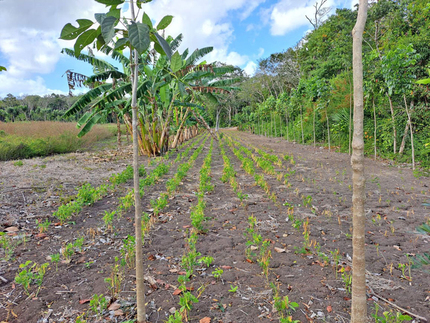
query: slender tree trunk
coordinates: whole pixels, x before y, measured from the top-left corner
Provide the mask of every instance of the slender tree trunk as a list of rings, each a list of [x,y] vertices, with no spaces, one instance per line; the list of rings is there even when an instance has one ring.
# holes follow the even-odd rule
[[[389,100],[391,115],[392,119],[393,135],[393,151],[395,155],[397,151],[397,132],[395,124],[395,118],[393,105],[392,100],[389,94],[388,93],[386,94]]]
[[[288,110],[286,110],[286,129],[287,135],[286,133],[287,141],[289,141],[289,125],[288,114]]]
[[[275,135],[273,136],[277,137],[277,133],[276,118],[276,113],[274,113],[274,127]]]
[[[350,81],[350,103],[349,120],[349,154],[351,157],[351,150],[352,138],[351,134],[352,130],[352,95],[352,85]],[[349,80],[349,77],[348,78]]]
[[[406,140],[409,128],[409,122],[406,122],[405,129],[403,135],[401,144],[399,150],[399,155],[401,155],[403,154],[406,142]]]
[[[374,121],[374,160],[376,160],[377,156],[377,124],[376,113],[376,109],[374,100],[374,96],[373,95],[372,101],[373,105]]]
[[[316,133],[315,128],[315,121],[316,113],[315,104],[313,107],[313,146],[316,147],[316,136],[315,131]]]
[[[283,138],[282,127],[283,129],[282,124],[282,118],[283,117],[279,116],[280,124],[280,137]]]
[[[353,266],[352,289],[352,302],[351,323],[367,323],[366,287],[365,272],[365,214],[364,210],[365,194],[364,161],[364,149],[363,126],[364,113],[363,100],[363,77],[362,48],[363,34],[367,16],[368,0],[360,0],[357,21],[352,31],[353,37],[353,73],[354,95],[354,129],[352,146],[353,150],[351,161],[353,173],[353,196],[352,200],[353,204]]]
[[[330,133],[329,120],[327,109],[326,110],[326,116],[327,130],[328,138],[329,152],[331,149]]]
[[[304,136],[303,121],[303,114],[302,107],[300,107],[301,124],[301,128],[302,140],[302,144],[304,144]]]
[[[409,122],[411,140],[411,144],[412,166],[413,170],[415,170],[415,154],[414,150],[413,131],[413,127],[411,122],[411,118],[410,111],[408,108],[407,100],[405,95],[403,95],[404,99],[405,107],[408,118],[408,124]],[[411,104],[411,110],[413,107],[413,100]]]

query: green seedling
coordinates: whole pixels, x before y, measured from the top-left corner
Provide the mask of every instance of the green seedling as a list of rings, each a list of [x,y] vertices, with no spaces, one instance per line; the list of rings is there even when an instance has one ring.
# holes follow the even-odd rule
[[[208,256],[204,256],[202,257],[197,261],[201,264],[203,263],[207,268],[212,264],[214,259],[212,258],[214,257]]]
[[[236,286],[230,285],[230,287],[229,292],[234,293],[236,293],[238,289],[238,286]]]
[[[112,299],[116,299],[119,294],[121,290],[121,284],[123,280],[123,274],[120,270],[120,265],[118,257],[115,257],[115,262],[113,266],[111,268],[111,273],[110,277],[105,278],[104,280],[108,285],[108,289],[110,290]]]
[[[40,233],[48,232],[47,231],[51,223],[47,218],[43,223],[39,218],[37,221],[36,219],[36,223],[39,230],[39,234]]]
[[[61,256],[58,252],[57,254],[54,254],[50,255],[51,261],[51,262],[55,263],[56,269],[57,272],[58,270],[58,264],[60,260],[60,256]]]
[[[21,264],[18,268],[22,269],[15,277],[15,282],[23,286],[25,293],[29,296],[30,294],[29,289],[31,284],[35,284],[39,287],[35,293],[36,298],[42,286],[43,280],[46,270],[49,265],[50,264],[46,263],[39,265],[38,264],[29,260],[25,264]]]
[[[0,232],[0,246],[3,250],[4,254],[3,260],[7,261],[10,260],[14,252],[14,250],[16,246],[13,242],[11,238],[4,232]]]
[[[219,279],[220,279],[223,273],[223,269],[219,268],[215,269],[217,270],[212,271],[212,274],[214,278]]]
[[[135,266],[135,253],[136,255],[135,248],[135,237],[130,235],[129,235],[123,240],[123,244],[120,251],[122,257],[121,262],[125,262],[129,268],[134,268]]]
[[[91,300],[89,305],[91,310],[97,315],[97,317],[101,318],[105,309],[106,309],[108,305],[108,300],[102,295],[104,294],[97,295],[99,294],[94,294]]]
[[[378,316],[379,309],[381,308],[378,303],[375,303],[375,314],[370,315],[375,319],[375,323],[401,323],[409,321],[413,320],[412,319],[409,315],[405,315],[400,312],[396,311],[394,313],[391,311],[383,311],[382,316]]]

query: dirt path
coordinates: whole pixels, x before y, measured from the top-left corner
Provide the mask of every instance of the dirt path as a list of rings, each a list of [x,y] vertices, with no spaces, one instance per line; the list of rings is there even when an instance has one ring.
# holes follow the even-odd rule
[[[224,148],[236,172],[236,179],[247,198],[242,203],[229,184],[221,181],[224,167],[219,144],[214,142],[211,166],[211,180],[214,190],[205,194],[205,233],[199,234],[195,247],[200,256],[214,257],[210,268],[198,263],[186,288],[199,299],[188,315],[190,322],[198,322],[205,317],[214,322],[277,322],[281,315],[290,316],[301,322],[345,322],[349,320],[350,298],[348,279],[351,268],[351,197],[349,156],[232,130],[224,131]],[[74,188],[87,181],[96,186],[105,183],[110,174],[124,170],[131,157],[127,151],[120,154],[105,151],[98,154],[74,154],[25,161],[23,166],[13,166],[13,162],[1,163],[0,214],[2,228],[15,227],[19,230],[11,236],[17,242],[25,232],[28,241],[17,246],[10,261],[0,261],[0,274],[7,282],[0,281],[0,318],[6,322],[73,322],[85,312],[87,322],[121,322],[134,317],[134,269],[126,265],[127,256],[123,241],[134,232],[132,210],[115,219],[111,228],[103,222],[103,213],[114,211],[131,186],[130,182],[123,184],[90,207],[86,207],[66,225],[51,225],[45,235],[38,235],[35,219],[48,219],[55,222],[51,214],[70,194],[76,194]],[[428,178],[415,178],[411,170],[392,167],[378,161],[366,160],[367,196],[367,262],[369,294],[369,314],[375,313],[375,301],[387,310],[391,308],[375,295],[386,298],[405,309],[430,319],[430,282],[428,268],[412,269],[410,278],[409,267],[415,255],[429,252],[430,235],[417,233],[416,228],[429,220],[429,207],[424,205],[430,192]],[[163,322],[181,307],[178,278],[185,271],[181,260],[190,250],[189,239],[192,228],[190,212],[197,203],[200,171],[210,146],[210,138],[179,186],[146,235],[144,248],[147,289],[147,313],[149,322]],[[273,167],[282,176],[268,175],[255,165],[255,173],[267,182],[269,194],[255,184],[255,178],[244,171],[239,160],[232,152],[242,145],[258,156],[252,147],[257,147],[272,155],[291,156]],[[28,298],[21,286],[13,282],[20,265],[28,260],[50,263],[38,296]],[[155,184],[144,188],[143,207],[150,214],[154,208],[150,202],[165,193],[167,181],[178,171],[178,165],[186,161],[197,148],[198,143],[181,162],[173,163],[168,173]],[[46,258],[80,237],[84,238],[83,248],[56,266]],[[103,295],[115,302],[97,313],[89,309],[89,301],[94,294]],[[281,313],[275,310],[274,300],[286,297],[300,306],[294,311]],[[262,238],[260,242],[252,241],[249,217],[255,218],[254,233]],[[104,279],[115,277],[120,283],[113,287]],[[149,165],[143,158],[148,174],[156,168],[157,163]],[[231,149],[227,144],[229,136],[236,142]],[[222,270],[222,274],[217,279],[212,272]],[[173,162],[177,155],[173,153],[167,162]],[[263,259],[268,265],[268,272],[264,272]],[[263,254],[263,240],[269,248]]]

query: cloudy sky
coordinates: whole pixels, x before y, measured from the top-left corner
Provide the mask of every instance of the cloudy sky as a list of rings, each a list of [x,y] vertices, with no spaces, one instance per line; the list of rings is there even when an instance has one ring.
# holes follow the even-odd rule
[[[174,16],[174,20],[167,30],[167,34],[175,36],[181,33],[185,36],[180,50],[214,46],[214,51],[205,58],[208,62],[216,60],[239,66],[251,75],[255,72],[258,59],[266,57],[272,53],[281,51],[295,45],[311,27],[304,15],[313,16],[315,0],[154,0],[143,7],[154,22],[158,22],[163,16],[169,14]],[[10,93],[16,96],[31,94],[44,95],[54,93],[68,93],[67,80],[63,74],[69,69],[89,76],[93,72],[88,65],[60,53],[62,47],[72,47],[72,42],[58,40],[62,28],[67,22],[76,25],[75,20],[81,18],[94,19],[94,13],[106,12],[104,5],[99,4],[92,0],[0,0],[0,66],[6,66],[7,72],[0,72],[0,99]],[[351,8],[359,0],[327,0],[328,5],[333,8]]]

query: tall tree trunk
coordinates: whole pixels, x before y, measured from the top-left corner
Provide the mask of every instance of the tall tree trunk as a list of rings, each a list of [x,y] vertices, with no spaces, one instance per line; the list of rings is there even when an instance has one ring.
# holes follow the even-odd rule
[[[316,113],[315,104],[313,107],[313,146],[316,147],[316,136],[315,131],[316,133],[315,128],[315,121]]]
[[[282,124],[282,119],[281,115],[279,116],[280,126],[279,124],[280,130],[280,137],[283,138],[282,127],[283,129]]]
[[[351,323],[367,323],[366,285],[365,274],[365,214],[364,210],[365,192],[364,163],[364,149],[363,126],[364,113],[363,100],[363,77],[362,48],[363,34],[367,16],[368,0],[360,0],[357,21],[352,31],[353,37],[353,73],[354,95],[354,126],[351,163],[353,172],[353,196],[352,200],[353,204],[353,266],[352,289],[352,300]]]
[[[373,95],[372,101],[373,105],[374,121],[374,160],[376,160],[377,156],[377,124],[376,113],[376,109],[374,100],[374,96]]]
[[[350,85],[350,103],[349,120],[349,138],[348,136],[349,144],[349,154],[351,157],[351,146],[352,142],[351,138],[352,126],[352,91],[352,85],[350,81],[349,81]],[[349,78],[348,76],[348,80],[351,80]]]
[[[386,94],[389,100],[391,115],[392,119],[393,135],[393,151],[395,155],[397,151],[397,132],[395,124],[395,118],[393,105],[392,100],[389,94],[387,92]]]
[[[302,144],[304,144],[304,136],[303,121],[303,114],[302,107],[300,107],[300,111],[301,123],[301,128],[302,140]]]
[[[327,130],[328,138],[329,152],[331,149],[331,145],[330,134],[329,119],[328,113],[326,108],[326,116]]]
[[[274,137],[277,137],[277,133],[276,118],[276,113],[274,113],[274,130],[275,132]]]
[[[413,132],[413,127],[411,121],[411,117],[407,102],[406,97],[407,96],[403,95],[404,99],[405,107],[408,119],[409,126],[410,128],[411,143],[412,167],[414,171],[415,169],[415,153],[414,149]],[[413,107],[413,100],[411,103],[411,110]]]
[[[409,122],[406,122],[405,129],[403,135],[401,144],[399,150],[399,155],[401,155],[403,154],[406,142],[406,140],[409,128]]]
[[[217,137],[212,133],[211,129],[204,119],[198,112],[196,113],[192,108],[191,111],[193,115],[200,124],[205,128],[206,128],[209,133],[215,141],[218,141]]]

